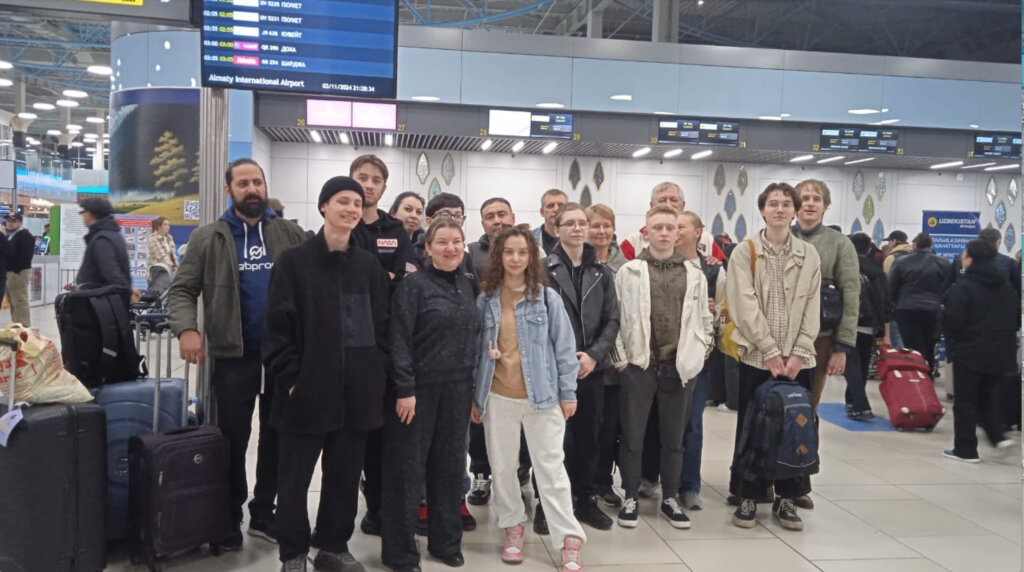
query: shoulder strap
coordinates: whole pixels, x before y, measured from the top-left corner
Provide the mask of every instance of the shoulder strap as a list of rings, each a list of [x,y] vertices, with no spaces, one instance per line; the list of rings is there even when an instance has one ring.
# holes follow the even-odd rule
[[[749,238],[745,240],[748,244],[750,249],[750,265],[751,275],[753,278],[756,274],[756,253],[754,240]]]

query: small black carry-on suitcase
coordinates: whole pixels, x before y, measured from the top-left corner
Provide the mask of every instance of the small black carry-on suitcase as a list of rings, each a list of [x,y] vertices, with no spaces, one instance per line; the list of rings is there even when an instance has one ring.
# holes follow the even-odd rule
[[[7,436],[6,446],[0,447],[0,572],[100,572],[106,565],[104,515],[106,484],[105,456],[106,422],[104,410],[95,404],[66,404],[36,405],[15,408],[13,383],[7,383],[7,403],[0,406],[0,428]],[[11,348],[10,365],[0,364],[0,382],[17,379],[16,340],[0,339],[0,345]],[[19,422],[11,428],[12,417],[23,416]]]
[[[217,543],[230,533],[229,443],[216,427],[207,425],[187,426],[188,372],[186,368],[186,390],[183,395],[181,427],[170,431],[132,436],[129,441],[129,479],[127,541],[131,561],[136,564],[145,564],[154,572],[160,570],[159,559],[209,544],[214,555],[218,554]],[[154,329],[166,328],[165,324]]]

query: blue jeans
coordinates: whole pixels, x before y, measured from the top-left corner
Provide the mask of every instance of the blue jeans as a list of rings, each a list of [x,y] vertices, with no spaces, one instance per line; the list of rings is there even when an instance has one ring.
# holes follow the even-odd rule
[[[694,492],[699,493],[701,488],[700,466],[701,468],[703,440],[703,426],[702,417],[707,398],[709,381],[708,369],[706,365],[694,380],[695,384],[690,417],[684,434],[682,468],[679,493]]]
[[[898,325],[894,318],[890,323],[890,337],[893,347],[900,348],[905,347],[904,344],[903,339],[899,330]]]

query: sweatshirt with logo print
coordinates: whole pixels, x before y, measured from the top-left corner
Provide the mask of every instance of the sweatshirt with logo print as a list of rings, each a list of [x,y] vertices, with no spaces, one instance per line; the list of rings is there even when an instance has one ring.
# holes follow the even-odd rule
[[[250,225],[240,218],[232,207],[219,218],[230,225],[238,256],[239,299],[241,312],[243,341],[245,348],[260,348],[264,319],[266,310],[270,276],[273,263],[263,235],[263,224],[267,219],[276,217],[276,213],[270,209],[266,209],[257,225]]]

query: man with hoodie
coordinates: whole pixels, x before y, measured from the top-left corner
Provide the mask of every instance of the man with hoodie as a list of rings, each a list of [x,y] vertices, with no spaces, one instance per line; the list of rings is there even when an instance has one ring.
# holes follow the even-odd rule
[[[112,216],[113,210],[110,201],[100,198],[87,198],[79,204],[84,225],[89,229],[84,238],[87,247],[75,281],[78,285],[93,287],[116,285],[131,289],[131,275],[126,243],[119,226]]]
[[[365,200],[363,206],[362,222],[356,230],[356,244],[376,254],[380,263],[391,279],[392,290],[397,286],[397,282],[405,275],[409,264],[413,263],[411,246],[402,222],[377,207],[386,189],[389,173],[386,165],[377,155],[367,154],[356,158],[350,165],[350,177],[360,183],[365,192]]]
[[[249,534],[270,540],[277,492],[278,436],[269,421],[275,386],[272,379],[264,380],[260,349],[271,268],[283,251],[304,241],[307,235],[297,224],[278,217],[268,206],[266,180],[262,169],[253,159],[241,158],[231,163],[226,171],[224,191],[232,202],[217,222],[197,228],[190,237],[187,250],[168,292],[171,331],[179,338],[181,358],[190,363],[199,364],[206,356],[197,318],[197,301],[202,294],[204,314],[204,332],[212,364],[213,389],[216,397],[218,426],[230,443],[231,511],[233,530],[220,544],[221,550],[239,550],[242,544],[242,506],[248,497],[245,455],[248,446],[257,394],[260,398],[260,428],[254,497],[249,505],[250,515]]]

